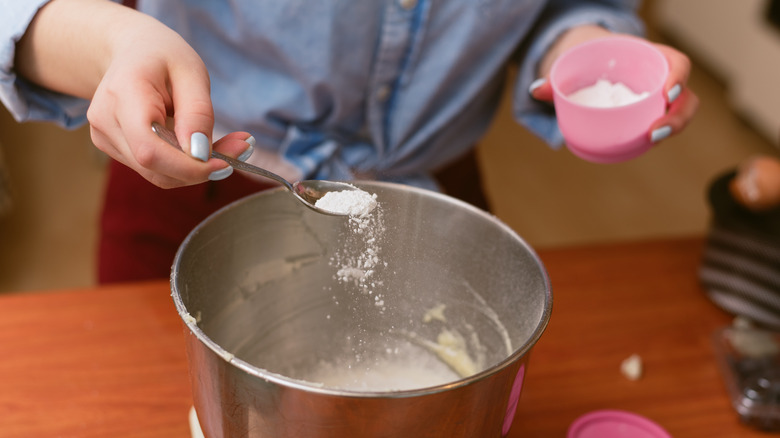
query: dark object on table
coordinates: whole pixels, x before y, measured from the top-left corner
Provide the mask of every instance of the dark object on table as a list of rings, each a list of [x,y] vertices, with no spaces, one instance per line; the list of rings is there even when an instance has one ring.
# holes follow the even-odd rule
[[[751,211],[736,202],[729,192],[729,182],[735,177],[736,171],[731,171],[717,177],[709,187],[708,199],[713,215],[699,271],[699,278],[709,297],[720,307],[733,314],[743,316],[763,326],[774,329],[780,329],[780,207],[760,212]]]
[[[727,327],[716,332],[713,339],[716,352],[733,407],[743,422],[755,428],[767,431],[780,431],[780,333],[746,327]]]

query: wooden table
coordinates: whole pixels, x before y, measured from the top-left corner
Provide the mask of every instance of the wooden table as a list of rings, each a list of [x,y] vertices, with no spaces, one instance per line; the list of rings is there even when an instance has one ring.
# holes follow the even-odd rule
[[[710,342],[711,332],[733,320],[704,297],[696,275],[703,240],[687,239],[539,251],[553,284],[554,301],[552,321],[533,353],[511,437],[564,437],[569,424],[582,414],[599,409],[623,409],[644,415],[658,422],[675,437],[763,437],[767,436],[740,424],[730,405]],[[130,437],[186,438],[190,435],[187,416],[191,403],[182,330],[165,281],[88,289],[0,295],[0,436],[16,438],[77,437],[113,438]],[[620,361],[635,353],[641,355],[646,369],[642,380],[628,381],[619,371]]]

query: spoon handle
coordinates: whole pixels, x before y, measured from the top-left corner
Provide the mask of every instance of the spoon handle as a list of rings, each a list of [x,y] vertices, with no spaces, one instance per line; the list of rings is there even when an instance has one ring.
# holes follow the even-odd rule
[[[274,173],[264,169],[238,160],[215,151],[211,151],[211,157],[225,161],[233,168],[262,176],[276,181],[282,184],[291,191],[295,191],[291,183],[280,176]],[[173,131],[156,122],[152,122],[152,129],[158,136],[169,144],[180,149],[182,149]]]
[[[211,157],[225,161],[233,168],[262,176],[276,181],[286,186],[289,190],[294,191],[292,184],[280,176],[274,173],[262,168],[243,162],[215,151],[211,151]]]

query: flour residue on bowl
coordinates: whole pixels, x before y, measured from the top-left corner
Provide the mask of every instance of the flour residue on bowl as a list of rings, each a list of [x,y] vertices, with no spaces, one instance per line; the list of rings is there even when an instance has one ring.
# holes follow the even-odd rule
[[[316,366],[304,373],[300,378],[319,387],[355,391],[399,391],[426,388],[451,383],[477,374],[488,368],[487,349],[482,343],[478,333],[472,324],[461,321],[449,321],[446,315],[447,305],[440,303],[426,310],[418,322],[410,321],[409,327],[389,331],[383,339],[373,341],[389,346],[382,349],[375,344],[368,345],[357,340],[360,350],[331,361],[320,361]],[[506,356],[511,355],[512,347],[504,327],[490,308],[477,311],[488,318],[506,347]],[[478,297],[476,306],[472,304],[466,307],[482,307],[487,304]]]
[[[465,338],[459,331],[447,328],[443,328],[437,337],[435,342],[421,337],[413,332],[409,334],[412,339],[437,356],[439,360],[445,364],[455,372],[457,376],[464,378],[475,374],[483,370],[485,366],[485,357],[481,350],[478,335],[473,332],[472,341],[476,343],[475,354],[470,353],[470,348]]]
[[[412,390],[436,386],[449,383],[457,380],[461,377],[438,358],[430,352],[413,344],[408,344],[392,348],[370,361],[340,361],[336,362],[324,361],[320,362],[314,371],[305,376],[305,380],[315,383],[319,386],[343,390],[364,392],[375,391],[379,392]]]
[[[440,303],[427,310],[423,316],[422,321],[426,325],[436,321],[444,324],[435,341],[422,338],[414,332],[408,334],[413,340],[438,356],[440,360],[446,364],[461,377],[467,377],[477,373],[483,369],[485,359],[479,337],[475,331],[471,333],[473,349],[475,354],[472,356],[467,342],[463,335],[456,329],[447,327],[447,319],[445,315],[446,304]]]
[[[427,310],[423,316],[423,322],[428,323],[435,320],[440,321],[446,323],[446,318],[444,312],[446,308],[446,304],[441,303]]]

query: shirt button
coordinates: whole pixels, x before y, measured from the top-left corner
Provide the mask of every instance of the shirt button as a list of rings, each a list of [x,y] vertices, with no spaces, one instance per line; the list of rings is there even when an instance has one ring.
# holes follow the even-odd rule
[[[376,99],[380,101],[385,101],[389,96],[391,91],[389,86],[387,85],[382,85],[377,89],[376,94]]]
[[[417,0],[399,0],[399,3],[401,7],[407,10],[410,10],[416,7],[417,3]]]

